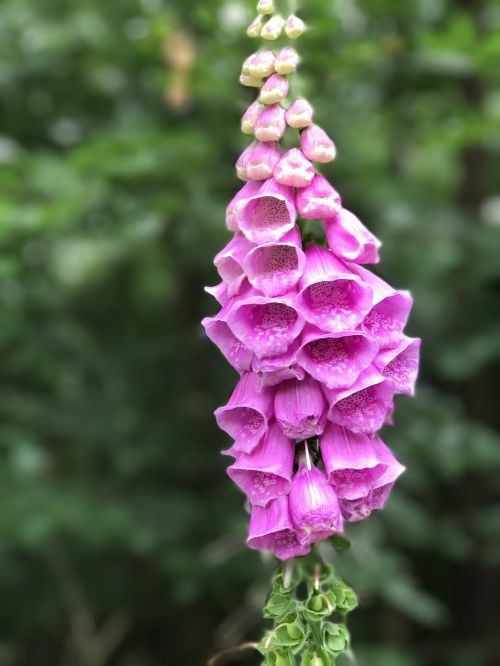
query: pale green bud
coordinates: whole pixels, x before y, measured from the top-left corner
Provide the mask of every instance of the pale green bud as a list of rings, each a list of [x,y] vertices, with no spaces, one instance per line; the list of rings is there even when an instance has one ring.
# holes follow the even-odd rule
[[[285,26],[285,31],[287,36],[291,39],[295,39],[302,35],[305,30],[305,24],[300,18],[295,15],[291,15],[288,19]]]
[[[257,7],[257,13],[264,15],[268,15],[273,14],[275,10],[274,1],[272,0],[259,0]]]
[[[261,31],[261,38],[268,40],[274,40],[278,39],[281,35],[285,22],[283,18],[279,15],[275,15],[266,22],[263,27]]]
[[[251,22],[247,29],[247,36],[252,38],[256,38],[260,36],[262,31],[263,23],[263,18],[260,14]]]

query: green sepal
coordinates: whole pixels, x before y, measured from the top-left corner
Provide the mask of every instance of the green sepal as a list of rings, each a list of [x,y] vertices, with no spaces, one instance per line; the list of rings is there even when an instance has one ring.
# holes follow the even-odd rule
[[[277,568],[272,581],[272,593],[276,593],[286,595],[291,595],[296,588],[301,583],[303,574],[301,565],[297,562],[294,562],[292,574],[290,578],[290,582],[288,586],[285,586],[284,582],[286,577],[287,563],[280,564]]]
[[[351,541],[344,535],[337,534],[331,537],[330,541],[335,549],[340,552],[347,550],[351,547]]]
[[[323,654],[322,656],[320,650],[308,649],[303,653],[301,661],[301,666],[330,666],[331,660],[325,660]]]
[[[284,594],[271,592],[266,601],[263,612],[263,616],[266,618],[271,618],[279,621],[281,619],[290,614],[290,612],[295,611],[298,602],[292,597]]]
[[[336,609],[339,613],[344,614],[348,613],[358,606],[358,600],[354,591],[339,578],[337,578],[332,588],[332,592],[334,593],[336,601]]]
[[[303,623],[300,617],[297,613],[293,613],[275,628],[271,640],[271,645],[277,647],[287,647],[293,649],[294,652],[298,652],[304,645],[310,631],[309,626]]]
[[[331,656],[336,657],[348,649],[350,640],[349,632],[344,624],[339,624],[328,622],[323,625],[322,635],[323,649]]]
[[[336,609],[336,597],[332,590],[326,591],[328,592],[318,591],[313,593],[306,603],[303,612],[305,618],[311,622],[317,622],[331,615]]]
[[[296,660],[294,654],[289,650],[279,650],[268,653],[264,662],[263,661],[264,666],[296,666]]]
[[[308,595],[311,596],[315,590],[315,586],[322,591],[327,591],[333,586],[337,579],[333,567],[328,564],[321,564],[319,580],[315,578],[314,570],[307,573],[306,579],[308,590]]]

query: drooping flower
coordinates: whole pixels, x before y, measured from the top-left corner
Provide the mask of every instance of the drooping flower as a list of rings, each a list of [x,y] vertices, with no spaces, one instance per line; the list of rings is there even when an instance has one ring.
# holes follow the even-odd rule
[[[266,106],[256,120],[254,126],[254,132],[257,139],[264,142],[275,141],[279,141],[282,137],[286,129],[285,110],[278,104]]]
[[[245,174],[248,179],[260,181],[270,178],[273,174],[274,169],[280,158],[281,153],[279,143],[275,142],[254,142],[245,162]]]
[[[310,185],[304,188],[298,190],[296,202],[298,213],[305,219],[321,219],[333,217],[340,212],[341,206],[341,200],[339,195],[329,182],[322,176],[316,173]]]
[[[245,148],[238,158],[235,164],[236,174],[239,179],[246,181],[251,180],[247,172],[247,168],[248,160],[252,152],[257,146],[257,142],[255,140]]]
[[[313,123],[303,131],[300,136],[302,151],[307,158],[314,162],[327,163],[333,161],[336,156],[336,148],[333,142],[323,129]]]
[[[243,115],[241,121],[241,129],[242,133],[247,134],[253,134],[256,120],[265,108],[266,107],[256,100],[249,106]]]
[[[381,246],[381,242],[366,228],[354,214],[343,208],[334,218],[324,220],[325,231],[328,244],[332,252],[338,257],[343,260],[360,264],[373,264],[379,262],[379,256],[378,251]]]
[[[382,373],[386,377],[394,381],[396,393],[414,395],[415,385],[418,373],[419,365],[420,339],[403,336],[397,347],[381,350],[375,359],[374,364]]]
[[[228,205],[226,211],[226,227],[231,231],[235,232],[239,231],[236,212],[239,204],[256,194],[262,183],[255,181],[248,181],[237,193]]]
[[[319,435],[323,432],[327,418],[327,404],[319,383],[306,374],[302,380],[292,379],[281,383],[276,390],[274,405],[274,411],[277,422],[285,436],[295,440],[305,440]]]
[[[312,107],[307,100],[300,98],[292,103],[286,113],[286,120],[288,125],[293,128],[300,129],[310,126],[313,121],[313,116],[314,112]]]
[[[236,219],[239,228],[249,240],[257,244],[276,241],[278,240],[294,227],[296,218],[295,197],[293,188],[280,185],[274,178],[270,178],[260,185],[257,192],[239,204],[236,209]]]
[[[205,317],[201,322],[207,336],[219,349],[224,356],[228,361],[240,374],[251,370],[253,355],[251,351],[246,348],[240,340],[238,340],[229,327],[226,320],[231,304],[229,301],[215,317]]]
[[[310,161],[306,158],[300,150],[296,148],[292,148],[284,154],[277,163],[274,170],[274,178],[281,184],[298,188],[307,187],[312,181],[315,174],[314,168]]]
[[[270,357],[259,358],[254,356],[252,360],[252,369],[258,376],[260,381],[259,386],[266,387],[279,385],[280,383],[289,379],[295,379],[300,380],[304,379],[305,373],[302,367],[297,364],[297,353],[299,346],[298,339],[288,347],[287,351],[282,354]]]
[[[229,242],[214,258],[214,263],[222,280],[228,285],[228,295],[232,296],[238,293],[242,283],[245,278],[245,273],[243,269],[243,263],[245,258],[250,250],[255,247],[243,234],[237,232]]]

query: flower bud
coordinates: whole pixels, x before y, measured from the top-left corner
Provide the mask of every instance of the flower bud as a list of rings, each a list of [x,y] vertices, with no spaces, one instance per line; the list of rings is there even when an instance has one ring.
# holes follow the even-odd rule
[[[295,15],[291,15],[288,19],[285,26],[285,31],[287,36],[291,39],[297,38],[302,35],[305,30],[305,24],[300,18]]]
[[[248,179],[255,180],[266,180],[272,176],[274,168],[280,157],[280,145],[276,142],[254,142],[252,151],[251,151],[245,164],[245,171]]]
[[[302,381],[291,380],[284,382],[277,387],[274,406],[275,417],[284,435],[290,439],[299,440],[305,440],[322,434],[327,420],[327,405],[320,384],[307,375]]]
[[[306,156],[312,161],[323,163],[327,163],[334,160],[336,153],[336,149],[334,143],[322,129],[316,125],[311,125],[302,132],[300,138],[302,150]]]
[[[262,86],[263,82],[262,78],[255,77],[241,73],[239,80],[242,85],[248,87],[252,87],[259,88]]]
[[[264,142],[275,141],[279,141],[282,137],[286,129],[285,110],[278,104],[266,106],[257,119],[254,126],[254,132],[257,139]]]
[[[299,55],[295,49],[288,47],[281,50],[275,60],[274,67],[276,72],[282,75],[290,74],[296,70],[300,61]]]
[[[274,65],[275,61],[275,54],[270,50],[265,50],[255,53],[251,57],[245,61],[248,72],[251,76],[258,78],[264,78],[269,76],[274,73],[275,69]]]
[[[266,22],[262,28],[260,37],[261,36],[263,39],[272,41],[278,39],[281,35],[285,22],[283,18],[279,15],[275,15]]]
[[[264,15],[268,15],[273,14],[275,10],[274,1],[272,0],[259,0],[257,7],[257,13]]]
[[[288,125],[293,128],[300,129],[310,126],[312,123],[314,110],[307,100],[301,98],[294,101],[289,108],[286,114],[286,120]]]
[[[329,182],[322,176],[316,173],[310,185],[297,191],[297,209],[302,217],[306,219],[321,219],[333,217],[339,213],[341,209],[341,200],[339,195]]]
[[[298,188],[305,187],[311,183],[315,174],[313,165],[307,159],[299,149],[295,148],[290,148],[281,158],[277,164],[274,171],[274,176],[277,181],[282,184]]]
[[[237,177],[242,180],[251,180],[247,173],[247,166],[248,160],[255,147],[257,146],[257,142],[255,141],[245,148],[238,158],[235,165]]]
[[[245,112],[242,117],[241,124],[241,129],[242,133],[247,134],[253,134],[254,130],[255,122],[265,107],[257,101],[255,101],[249,106]]]
[[[268,78],[262,86],[259,99],[262,103],[267,105],[279,103],[280,102],[287,97],[289,88],[288,82],[286,78],[278,74],[274,74]]]
[[[332,252],[342,260],[361,264],[374,263],[378,263],[379,259],[379,255],[378,251],[381,246],[381,242],[369,231],[355,215],[343,207],[336,217],[324,220],[325,231],[328,244]]]
[[[247,29],[247,36],[253,38],[260,37],[263,25],[263,19],[261,15],[259,15],[250,23]]]

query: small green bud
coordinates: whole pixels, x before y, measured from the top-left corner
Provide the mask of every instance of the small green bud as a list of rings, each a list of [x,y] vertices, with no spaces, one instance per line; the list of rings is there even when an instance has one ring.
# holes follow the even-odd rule
[[[321,597],[320,596],[316,596],[311,599],[310,604],[311,609],[315,611],[320,611],[323,607],[323,602]]]
[[[295,640],[296,639],[300,638],[303,632],[302,631],[299,626],[298,626],[294,623],[287,625],[287,631],[290,637],[291,638]]]
[[[268,15],[273,14],[275,10],[274,1],[272,0],[259,0],[257,7],[257,13],[264,15]]]
[[[303,21],[295,15],[291,15],[288,19],[285,26],[285,31],[287,36],[291,39],[295,39],[302,35],[305,30],[305,25]]]
[[[289,660],[282,656],[278,654],[276,656],[275,662],[275,666],[289,666]]]
[[[261,31],[261,38],[268,40],[274,40],[278,39],[281,35],[285,22],[283,18],[279,15],[275,15],[266,22]]]
[[[247,36],[253,38],[260,37],[263,25],[263,19],[261,15],[259,15],[251,22],[247,29]]]

